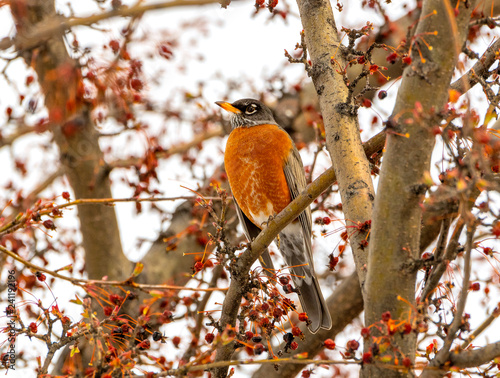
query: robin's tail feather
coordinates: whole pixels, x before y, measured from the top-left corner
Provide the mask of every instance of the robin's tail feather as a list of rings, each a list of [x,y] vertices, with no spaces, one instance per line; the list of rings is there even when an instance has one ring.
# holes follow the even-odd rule
[[[298,289],[300,302],[310,321],[309,329],[312,333],[316,333],[320,328],[329,329],[332,327],[332,322],[326,302],[322,294],[315,272],[310,251],[310,243],[306,242],[302,234],[302,230],[292,223],[288,226],[280,233],[279,248],[292,274],[292,279],[295,287]]]

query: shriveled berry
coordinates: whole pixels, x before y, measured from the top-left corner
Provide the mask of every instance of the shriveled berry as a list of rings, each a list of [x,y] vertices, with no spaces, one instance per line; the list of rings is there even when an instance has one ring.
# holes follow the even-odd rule
[[[283,335],[283,340],[288,344],[290,344],[294,339],[294,337],[292,333],[287,333]]]
[[[291,284],[286,284],[288,285],[283,285],[283,291],[287,294],[293,293],[293,288]]]
[[[254,343],[260,343],[262,340],[262,336],[261,336],[257,334],[255,335],[251,338]]]
[[[281,276],[279,279],[280,283],[283,285],[285,285],[289,284],[289,278],[285,276]]]
[[[351,351],[354,351],[358,349],[359,347],[359,342],[355,340],[349,340],[347,343],[347,349]]]
[[[211,344],[214,340],[215,337],[213,333],[207,333],[205,336],[205,341],[209,344]]]
[[[154,341],[158,341],[162,339],[162,335],[159,331],[155,331],[152,336],[152,337]]]
[[[298,343],[294,341],[290,343],[290,347],[292,350],[296,350],[298,347]]]
[[[383,313],[381,319],[385,322],[389,321],[391,319],[391,315],[390,311],[387,311]]]
[[[55,230],[56,228],[54,222],[50,219],[48,219],[43,222],[44,227],[49,230]]]
[[[254,353],[257,355],[259,355],[263,353],[265,349],[263,345],[263,344],[258,343],[260,344],[255,345],[254,349]]]

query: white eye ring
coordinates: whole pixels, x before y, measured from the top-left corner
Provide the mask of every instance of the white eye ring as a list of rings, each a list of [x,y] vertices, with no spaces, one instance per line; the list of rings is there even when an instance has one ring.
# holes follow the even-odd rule
[[[257,110],[257,105],[253,104],[251,104],[246,108],[245,113],[248,115],[254,114]]]

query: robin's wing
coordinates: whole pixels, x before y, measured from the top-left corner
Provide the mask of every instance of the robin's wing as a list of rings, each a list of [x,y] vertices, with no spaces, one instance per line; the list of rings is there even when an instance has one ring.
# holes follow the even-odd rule
[[[298,216],[300,227],[296,222],[289,225],[280,233],[282,244],[280,249],[292,273],[292,279],[300,293],[299,298],[302,305],[303,309],[307,314],[310,321],[308,326],[311,333],[316,333],[320,328],[327,329],[331,329],[332,325],[332,320],[326,302],[323,297],[319,283],[315,274],[312,254],[311,237],[312,222],[310,209],[309,207]],[[293,146],[292,151],[284,165],[284,172],[292,200],[296,198],[306,187],[306,181],[301,159],[297,149]]]
[[[298,151],[294,146],[290,155],[283,168],[286,179],[292,200],[293,200],[306,188],[307,184],[304,172],[303,164]],[[308,206],[299,216],[298,218],[300,222],[308,256],[309,264],[313,267],[312,247],[311,244],[312,222],[311,211]]]
[[[248,219],[239,206],[235,200],[234,200],[239,220],[242,225],[245,235],[250,242],[255,238],[256,238],[261,231],[257,226]],[[259,260],[265,272],[268,277],[273,277],[275,273],[273,262],[269,253],[269,250],[266,248],[262,253],[259,258]]]

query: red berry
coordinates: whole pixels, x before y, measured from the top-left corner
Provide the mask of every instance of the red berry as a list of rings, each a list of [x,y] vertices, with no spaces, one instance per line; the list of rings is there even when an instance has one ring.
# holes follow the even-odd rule
[[[311,374],[311,371],[309,370],[305,370],[303,371],[302,372],[302,378],[310,378]]]
[[[334,341],[331,339],[326,339],[323,344],[325,348],[331,350],[335,349],[336,345]]]
[[[330,224],[331,223],[331,219],[329,217],[325,217],[321,220],[323,220],[323,224],[326,225]]]
[[[63,199],[68,200],[70,199],[70,193],[66,191],[65,190],[62,194]]]
[[[370,352],[365,352],[362,357],[363,363],[368,364],[372,362],[372,353]]]
[[[37,324],[34,322],[33,322],[29,324],[29,328],[30,332],[35,333],[37,333]]]
[[[480,284],[479,282],[475,282],[470,284],[470,289],[473,291],[479,291],[480,289]]]
[[[361,332],[361,336],[365,339],[367,339],[370,335],[370,329],[366,327],[365,327],[363,328],[362,328]]]
[[[133,89],[137,91],[141,91],[143,88],[143,82],[139,79],[135,78],[131,80],[130,85]]]
[[[46,280],[46,276],[42,273],[41,272],[37,272],[36,275],[36,276],[38,280],[38,281],[43,282]]]
[[[287,285],[289,282],[289,278],[285,276],[281,276],[279,279],[280,283],[283,285]]]
[[[391,319],[391,315],[390,311],[389,311],[382,313],[382,320],[385,322],[389,321]]]
[[[268,7],[271,9],[275,8],[278,4],[278,0],[269,0]]]
[[[412,62],[412,58],[408,56],[405,56],[402,60],[405,66],[406,65],[410,65]]]
[[[211,344],[213,341],[215,337],[213,333],[207,333],[205,336],[205,341],[209,344]]]
[[[292,327],[292,332],[293,336],[299,336],[303,333],[302,332],[299,327]]]
[[[113,53],[117,53],[120,47],[120,42],[119,44],[118,40],[111,40],[109,43],[110,48],[112,49]]]
[[[145,340],[144,340],[139,344],[138,345],[139,349],[143,350],[148,349],[151,347],[151,344],[149,340],[147,339]]]
[[[347,343],[347,349],[350,351],[354,351],[358,349],[359,347],[359,342],[358,342],[355,340],[349,340]]]
[[[179,345],[181,340],[179,336],[175,336],[172,340],[173,345],[177,348]]]
[[[386,59],[389,63],[393,64],[397,61],[398,57],[398,54],[396,52],[392,52],[392,53],[388,55]]]
[[[294,341],[290,343],[290,347],[292,350],[296,350],[298,347],[298,343]]]
[[[283,315],[283,311],[279,308],[275,308],[273,311],[273,317],[276,319],[280,319]]]
[[[409,323],[405,323],[403,327],[403,333],[405,334],[409,334],[412,330],[412,325]]]
[[[112,314],[113,310],[113,308],[109,306],[105,306],[103,309],[104,315],[106,316],[110,316]]]
[[[306,313],[304,312],[302,313],[300,313],[298,317],[299,319],[299,321],[304,322],[308,320],[308,317]]]
[[[194,264],[194,271],[197,272],[201,271],[203,268],[203,263],[200,261],[199,261]]]
[[[402,363],[404,367],[409,368],[411,365],[411,361],[409,357],[405,357],[405,359],[404,357]]]
[[[372,106],[372,102],[369,99],[365,98],[364,98],[362,102],[362,106],[366,108],[370,108]]]
[[[252,339],[253,335],[253,332],[249,331],[248,330],[245,334],[246,339],[248,340]]]

